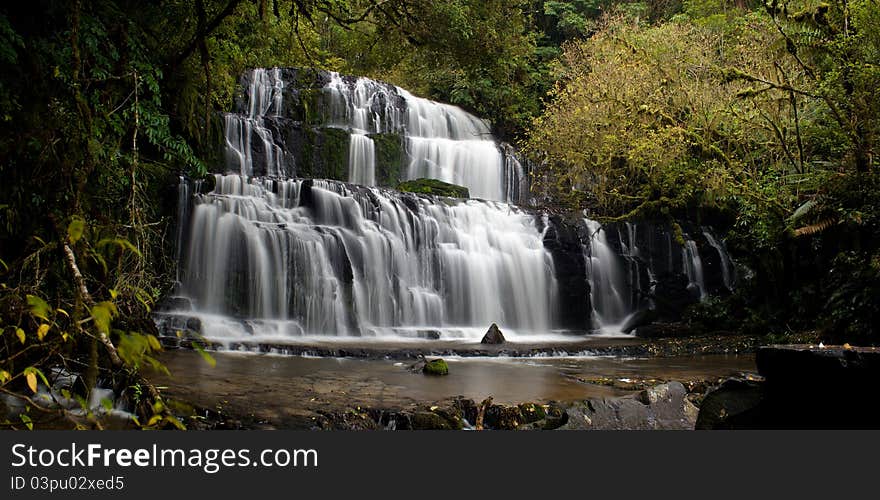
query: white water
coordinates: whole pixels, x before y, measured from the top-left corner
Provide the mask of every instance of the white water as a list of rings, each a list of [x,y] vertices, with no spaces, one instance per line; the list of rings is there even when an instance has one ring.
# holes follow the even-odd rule
[[[249,98],[247,115],[232,113],[225,114],[224,119],[227,165],[231,170],[247,176],[254,175],[254,148],[259,147],[265,156],[265,171],[269,177],[279,177],[292,176],[294,172],[287,172],[284,166],[284,152],[278,145],[271,132],[263,125],[266,116],[276,116],[281,112],[283,83],[280,68],[270,69],[257,69],[252,72],[248,93]],[[259,143],[254,143],[254,135],[259,139]]]
[[[708,296],[705,280],[702,262],[696,242],[685,235],[685,242],[684,251],[682,254],[682,265],[685,270],[688,280],[688,289],[696,293],[701,301],[705,300]]]
[[[593,328],[599,335],[613,335],[622,334],[621,329],[627,318],[635,312],[632,299],[633,281],[631,271],[623,258],[608,244],[606,232],[599,222],[588,219],[584,219],[590,235],[589,247],[585,253],[588,279],[590,286],[590,297],[593,310]],[[629,240],[634,243],[635,239]]]
[[[702,232],[707,241],[718,253],[721,263],[721,268],[723,283],[725,287],[728,291],[732,291],[734,284],[734,268],[723,241],[719,242],[709,230],[709,228],[702,228]]]
[[[375,148],[368,134],[387,133],[399,133],[405,135],[407,160],[405,179],[430,178],[468,187],[472,197],[498,201],[512,200],[522,192],[521,182],[525,177],[520,163],[510,154],[503,154],[485,122],[455,106],[439,103],[415,96],[403,89],[364,78],[358,78],[352,85],[337,73],[331,73],[331,79],[324,89],[329,97],[329,125],[350,130],[349,182],[375,186]]]
[[[226,337],[241,334],[243,320],[254,333],[270,337],[309,335],[404,335],[421,330],[458,329],[465,336],[480,336],[491,323],[520,332],[547,332],[551,329],[556,290],[552,259],[544,247],[534,217],[510,206],[493,202],[471,201],[450,204],[412,197],[406,203],[401,195],[375,188],[356,190],[332,181],[315,181],[309,192],[309,207],[300,206],[303,181],[248,178],[235,175],[218,176],[215,192],[195,198],[181,293],[191,299],[196,313],[208,313],[201,328],[208,337]]]

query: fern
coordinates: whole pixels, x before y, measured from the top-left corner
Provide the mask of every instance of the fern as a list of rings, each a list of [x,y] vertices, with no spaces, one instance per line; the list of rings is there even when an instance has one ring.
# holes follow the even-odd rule
[[[814,198],[809,200],[808,200],[798,207],[795,211],[789,218],[789,222],[794,222],[802,218],[816,209],[819,205],[818,201]]]
[[[797,229],[793,232],[795,237],[808,236],[817,234],[826,230],[837,223],[837,217],[829,217],[812,224]]]

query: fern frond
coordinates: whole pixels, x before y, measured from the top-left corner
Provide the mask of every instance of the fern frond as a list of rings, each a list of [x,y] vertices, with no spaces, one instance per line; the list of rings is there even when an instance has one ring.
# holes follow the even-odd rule
[[[799,228],[794,231],[794,236],[797,237],[813,235],[824,231],[837,223],[837,217],[830,217],[813,224]]]
[[[798,207],[793,214],[789,217],[789,221],[793,222],[798,220],[808,214],[816,208],[819,204],[815,198],[808,200]]]

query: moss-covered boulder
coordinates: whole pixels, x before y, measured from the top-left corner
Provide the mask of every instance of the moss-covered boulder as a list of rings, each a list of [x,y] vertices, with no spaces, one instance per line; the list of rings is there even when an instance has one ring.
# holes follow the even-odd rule
[[[469,198],[469,193],[468,188],[434,179],[426,179],[422,178],[403,182],[397,186],[397,191],[456,198]]]
[[[409,418],[412,430],[452,430],[455,428],[445,418],[433,412],[427,411],[419,411],[412,414]]]
[[[434,359],[426,362],[423,369],[423,373],[427,375],[432,375],[437,376],[448,375],[449,371],[447,363],[442,359]]]

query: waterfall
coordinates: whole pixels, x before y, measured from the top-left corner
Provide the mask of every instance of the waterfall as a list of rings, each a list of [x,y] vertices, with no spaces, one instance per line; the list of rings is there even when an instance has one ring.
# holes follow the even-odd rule
[[[726,248],[723,241],[719,242],[707,227],[703,227],[702,232],[707,241],[719,255],[721,263],[721,269],[723,284],[728,291],[732,291],[734,286],[734,268]]]
[[[249,84],[247,114],[229,113],[225,114],[224,119],[227,170],[247,176],[255,175],[255,160],[267,176],[274,177],[292,176],[295,172],[288,172],[285,166],[285,154],[270,130],[264,124],[267,117],[277,117],[282,109],[283,85],[280,68],[270,70],[262,69],[253,70]]]
[[[702,262],[696,242],[685,234],[685,244],[682,253],[682,264],[688,279],[688,289],[696,294],[702,302],[708,297],[705,280]]]
[[[606,231],[598,222],[588,219],[583,219],[589,231],[589,244],[585,250],[587,277],[590,287],[590,297],[593,310],[593,329],[606,334],[620,333],[623,325],[628,317],[635,312],[632,296],[633,285],[632,270],[626,259],[612,248],[607,239]],[[634,237],[630,239],[630,247],[635,249],[635,241]]]
[[[190,298],[196,313],[202,313],[202,332],[210,338],[245,336],[250,332],[266,336],[332,335],[385,335],[412,336],[428,329],[461,335],[481,335],[491,322],[518,332],[549,332],[554,318],[555,277],[552,258],[544,248],[536,217],[509,205],[474,200],[451,203],[374,188],[362,188],[331,181],[280,180],[217,174],[214,192],[196,196],[182,277],[184,295]]]
[[[375,150],[369,135],[384,133],[403,134],[406,144],[406,166],[403,180],[431,178],[467,187],[473,197],[497,201],[511,201],[522,191],[523,169],[513,155],[504,155],[485,122],[457,107],[414,96],[404,89],[364,78],[358,78],[353,83],[336,73],[330,73],[330,80],[324,88],[329,100],[327,121],[329,126],[348,130],[351,135],[348,171],[350,181],[366,185],[375,185]]]
[[[255,69],[247,80],[247,98],[224,117],[227,162],[210,193],[181,179],[178,194],[177,286],[164,307],[171,327],[200,332],[211,340],[321,338],[363,336],[390,338],[430,337],[480,339],[488,326],[496,322],[508,337],[526,335],[529,341],[560,328],[587,329],[586,311],[576,311],[590,284],[592,331],[615,335],[629,330],[653,304],[654,292],[676,294],[672,302],[680,303],[709,295],[697,242],[687,236],[684,246],[673,243],[670,229],[658,234],[656,226],[628,222],[604,226],[585,217],[588,241],[567,222],[525,210],[504,201],[523,199],[528,192],[527,173],[512,147],[495,142],[486,123],[456,107],[417,97],[400,88],[368,79],[316,71],[299,77],[295,70]],[[376,186],[378,175],[386,181],[399,175],[408,179],[428,177],[466,186],[476,199],[458,200],[397,192]],[[724,286],[733,286],[732,265],[723,245],[702,227],[706,243],[719,253]],[[294,157],[304,172],[328,174],[349,182],[295,178]],[[285,80],[302,83],[303,76],[310,88],[285,87]],[[316,168],[315,151],[322,151],[324,164]],[[709,273],[715,272],[715,259],[706,259]]]

